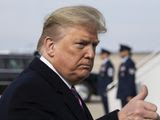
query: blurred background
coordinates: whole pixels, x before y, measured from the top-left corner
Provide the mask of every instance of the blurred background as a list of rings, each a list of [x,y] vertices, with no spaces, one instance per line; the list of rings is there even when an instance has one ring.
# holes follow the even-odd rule
[[[159,108],[160,104],[160,86],[160,46],[160,16],[158,11],[160,11],[160,0],[58,0],[60,1],[52,0],[29,0],[25,1],[19,0],[0,0],[0,67],[0,87],[1,93],[7,85],[23,70],[33,57],[34,52],[43,27],[43,23],[47,15],[58,8],[65,6],[72,5],[89,5],[94,7],[101,11],[105,17],[108,30],[108,32],[99,36],[100,42],[99,46],[97,48],[97,53],[94,66],[92,73],[94,74],[98,74],[102,61],[99,56],[100,48],[105,48],[112,51],[111,60],[112,60],[116,70],[115,78],[114,82],[110,84],[110,89],[108,92],[110,111],[115,109],[120,108],[120,103],[115,97],[117,89],[117,72],[121,61],[118,53],[119,45],[122,44],[126,44],[132,47],[133,51],[133,55],[132,57],[136,64],[137,69],[136,78],[136,83],[138,91],[142,84],[146,84],[149,89],[149,95],[146,100],[155,103]],[[94,118],[100,117],[104,112],[99,96],[91,92],[93,85],[87,86],[83,85],[84,96],[89,96],[87,104]]]

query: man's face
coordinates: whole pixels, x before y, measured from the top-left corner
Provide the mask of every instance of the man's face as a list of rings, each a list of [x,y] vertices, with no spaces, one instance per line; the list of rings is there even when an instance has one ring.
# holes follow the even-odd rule
[[[110,56],[106,53],[101,53],[100,56],[101,59],[103,60],[109,57]]]
[[[124,58],[125,57],[129,55],[129,52],[126,50],[122,51],[120,51],[120,57]]]
[[[97,45],[99,42],[97,39],[97,33],[91,33],[87,31],[84,27],[76,26],[78,27],[71,27],[64,29],[65,35],[62,39],[55,43],[54,48],[54,56],[52,59],[52,61],[53,65],[56,69],[66,80],[72,84],[75,84],[84,79],[88,76],[92,69],[94,61],[95,53],[95,49]]]

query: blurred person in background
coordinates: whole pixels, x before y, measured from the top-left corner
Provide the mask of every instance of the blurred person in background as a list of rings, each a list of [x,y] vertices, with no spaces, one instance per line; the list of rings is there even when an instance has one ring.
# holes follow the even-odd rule
[[[121,59],[122,57],[122,62],[120,66],[119,65],[118,78],[118,85],[117,98],[121,100],[121,104],[123,108],[135,95],[136,97],[136,90],[135,77],[136,69],[135,64],[131,57],[132,52],[131,47],[130,47],[126,45],[120,45],[120,49],[119,50]]]
[[[16,80],[11,83],[4,92],[0,100],[0,119],[3,120],[93,120],[92,116],[83,100],[81,98],[74,87],[74,86],[88,77],[92,69],[94,61],[96,47],[99,43],[98,36],[99,33],[106,32],[105,24],[105,20],[102,14],[96,9],[92,7],[88,6],[69,6],[60,8],[50,14],[44,23],[43,30],[40,38],[38,42],[37,49],[41,57],[35,57],[28,67],[18,76]],[[157,109],[155,105],[144,101],[144,100],[147,95],[147,88],[143,87],[142,91],[134,98],[123,108],[120,110],[116,110],[97,119],[100,120],[138,120],[151,119],[158,120],[158,115],[156,112]]]
[[[102,65],[101,65],[98,77],[98,93],[101,97],[101,98],[105,112],[107,115],[109,111],[108,99],[107,94],[107,86],[113,81],[114,73],[114,67],[110,59],[109,58],[111,54],[111,52],[110,51],[105,49],[101,49],[100,56],[100,57],[103,61]]]

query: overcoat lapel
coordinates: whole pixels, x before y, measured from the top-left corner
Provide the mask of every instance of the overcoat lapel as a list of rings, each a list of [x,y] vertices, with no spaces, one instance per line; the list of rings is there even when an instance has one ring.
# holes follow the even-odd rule
[[[64,99],[65,103],[70,110],[75,116],[75,118],[76,116],[78,120],[88,120],[84,110],[81,108],[76,98],[74,98],[76,97],[71,94],[73,93],[67,93],[64,97]]]
[[[92,117],[88,117],[90,116],[90,114],[86,106],[85,104],[85,111],[83,111],[83,110],[80,106],[76,98],[72,93],[70,89],[68,87],[55,72],[54,72],[45,64],[40,60],[38,59],[40,58],[35,58],[30,65],[31,68],[35,70],[41,75],[43,76],[41,77],[44,77],[46,81],[48,81],[51,86],[54,87],[54,91],[55,89],[57,93],[62,95],[62,98],[64,98],[64,102],[66,105],[77,119],[78,120],[94,120],[92,119],[87,119]],[[87,114],[85,114],[86,110],[87,112]],[[89,113],[89,116],[88,114]]]
[[[87,120],[93,120],[92,116],[86,105],[83,101],[82,99],[82,102],[86,116],[87,116]]]

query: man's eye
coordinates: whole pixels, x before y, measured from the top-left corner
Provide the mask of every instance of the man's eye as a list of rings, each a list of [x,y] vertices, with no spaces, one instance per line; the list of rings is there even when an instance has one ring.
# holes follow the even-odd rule
[[[85,43],[77,43],[77,47],[81,49],[85,47]]]

